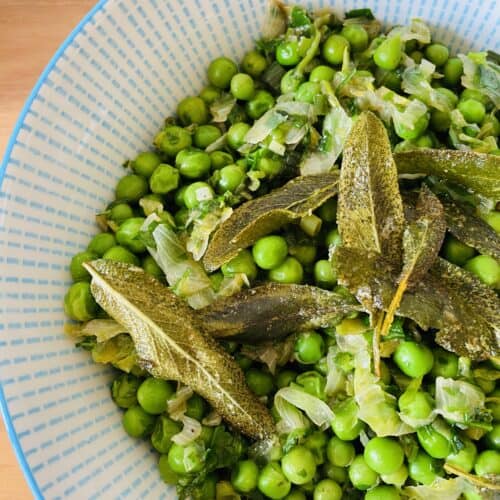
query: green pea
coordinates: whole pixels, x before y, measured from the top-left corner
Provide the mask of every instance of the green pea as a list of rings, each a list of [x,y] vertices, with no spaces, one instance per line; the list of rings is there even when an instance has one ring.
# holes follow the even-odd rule
[[[280,82],[280,89],[282,94],[286,94],[294,92],[297,90],[301,83],[305,82],[305,78],[304,74],[293,69],[286,72],[283,76]]]
[[[371,488],[377,484],[378,478],[378,474],[372,469],[368,465],[362,455],[357,455],[354,459],[349,467],[349,472],[348,470],[349,477],[354,487],[359,490],[367,490]]]
[[[427,393],[423,391],[405,391],[399,398],[398,403],[401,413],[406,416],[413,419],[426,419],[434,409],[434,405],[431,396]]]
[[[500,452],[493,450],[486,450],[479,454],[475,463],[474,468],[475,472],[480,476],[491,475],[496,475],[500,474]]]
[[[353,52],[360,52],[364,50],[368,47],[369,40],[369,36],[367,32],[362,25],[358,24],[352,24],[350,25],[346,25],[341,29],[341,34],[349,43],[352,48]]]
[[[122,200],[127,200],[132,202],[136,202],[148,193],[148,182],[144,177],[134,174],[130,174],[123,177],[119,180],[115,189],[116,198]]]
[[[308,79],[312,82],[331,81],[335,74],[335,70],[329,66],[323,65],[317,65],[311,72]]]
[[[258,478],[258,488],[261,493],[272,499],[278,500],[284,498],[291,491],[291,484],[284,474],[278,462],[269,462],[261,471]]]
[[[403,48],[401,40],[399,36],[394,36],[384,40],[377,48],[374,53],[373,58],[376,65],[382,69],[391,70],[395,70],[399,64],[402,56]]]
[[[295,97],[295,100],[308,103],[313,104],[317,96],[321,95],[320,83],[315,82],[307,81],[302,83],[297,90]]]
[[[158,134],[155,139],[155,145],[163,152],[172,158],[180,151],[191,146],[192,142],[191,134],[185,129],[178,126],[173,125],[167,127]]]
[[[213,189],[207,183],[199,181],[200,182],[195,182],[187,186],[186,190],[184,192],[184,202],[187,208],[192,209],[198,206],[201,202],[213,199],[214,195]]]
[[[258,396],[265,396],[271,393],[274,387],[274,382],[273,378],[271,374],[260,370],[255,368],[249,368],[245,374],[246,381],[249,388]]]
[[[364,427],[363,422],[357,418],[358,409],[357,405],[353,399],[347,399],[338,405],[334,410],[335,417],[331,423],[331,426],[336,436],[345,441],[351,441],[357,438]]]
[[[415,145],[420,148],[433,148],[434,146],[434,142],[433,138],[429,135],[428,136],[427,134],[420,137],[415,141]]]
[[[381,475],[381,478],[384,483],[394,485],[400,487],[406,482],[408,475],[408,468],[403,464],[397,471],[391,474],[385,474]]]
[[[127,220],[122,223],[116,233],[116,238],[119,244],[127,248],[134,253],[140,253],[146,251],[146,245],[138,238],[145,220],[143,217],[135,217]]]
[[[303,364],[315,364],[325,355],[325,344],[323,338],[319,333],[313,331],[301,332],[295,342],[294,350],[298,361]]]
[[[276,60],[283,66],[295,66],[299,62],[301,58],[300,56],[298,42],[294,40],[289,41],[285,40],[277,45],[275,53]]]
[[[495,388],[496,384],[494,380],[490,380],[479,377],[476,377],[474,381],[476,385],[480,387],[481,389],[486,395],[492,392]]]
[[[111,388],[112,400],[121,408],[128,408],[137,405],[137,391],[141,383],[140,379],[131,374],[123,373],[113,381]]]
[[[225,166],[230,165],[234,163],[234,158],[230,153],[223,151],[214,151],[210,153],[211,166],[213,170],[219,170]]]
[[[215,141],[220,138],[222,134],[220,130],[217,126],[213,125],[201,125],[195,130],[194,137],[194,142],[195,146],[204,149]]]
[[[303,446],[296,446],[282,457],[281,462],[282,470],[285,476],[292,484],[301,485],[313,480],[316,470],[316,465],[314,457],[311,451],[307,448]]]
[[[289,254],[294,257],[304,266],[309,266],[315,261],[317,253],[317,249],[314,245],[310,244],[298,244],[289,247]]]
[[[144,177],[149,178],[154,170],[161,162],[161,158],[154,152],[147,151],[138,154],[136,158],[131,162],[131,166],[135,173]]]
[[[286,500],[307,500],[306,496],[304,492],[298,489],[296,489],[292,491],[283,499]]]
[[[426,113],[418,118],[414,124],[413,128],[409,128],[398,121],[395,124],[395,131],[398,136],[403,139],[408,140],[412,140],[416,139],[422,135],[427,128],[429,123],[429,115]]]
[[[253,77],[258,78],[264,71],[267,67],[268,64],[266,58],[262,54],[255,50],[246,53],[242,61],[242,69],[247,73]]]
[[[209,118],[208,108],[205,102],[199,96],[189,96],[180,101],[177,107],[177,114],[180,120],[183,125],[189,125],[194,123],[200,125],[207,123]]]
[[[246,103],[245,110],[249,117],[255,120],[261,117],[263,114],[274,106],[275,100],[273,96],[268,91],[264,90],[258,90],[254,95],[251,100]]]
[[[187,404],[185,415],[189,417],[201,421],[205,415],[207,410],[207,404],[203,398],[197,394],[193,394],[188,400],[186,404]]]
[[[418,440],[421,446],[431,457],[440,459],[445,458],[450,454],[451,448],[449,438],[440,432],[431,424],[417,429],[417,434]]]
[[[425,49],[425,55],[427,59],[438,67],[443,65],[447,62],[449,55],[449,51],[447,47],[438,43],[434,43],[429,45]]]
[[[112,247],[116,245],[116,241],[115,237],[112,233],[104,232],[98,234],[93,237],[88,245],[87,250],[91,253],[96,255],[100,257],[108,250]]]
[[[296,258],[292,257],[287,257],[280,265],[270,270],[268,275],[270,280],[275,282],[292,284],[295,283],[297,284],[302,282],[303,278],[303,269],[301,264]]]
[[[284,387],[288,387],[296,378],[297,377],[297,373],[292,370],[286,369],[284,369],[277,374],[276,379],[276,386],[279,390],[280,389]]]
[[[473,248],[461,242],[452,235],[448,235],[445,240],[442,252],[444,257],[449,261],[459,266],[463,266],[466,262],[474,256],[476,252]]]
[[[281,265],[284,261],[288,254],[288,246],[285,238],[275,235],[271,235],[260,238],[253,246],[252,251],[253,258],[256,264],[262,269],[268,270],[273,269]]]
[[[160,456],[158,464],[159,472],[161,478],[166,484],[173,485],[177,484],[178,480],[178,476],[171,468],[168,462],[168,455],[165,454]]]
[[[431,373],[435,378],[439,376],[447,378],[456,378],[458,375],[458,358],[455,354],[450,352],[443,349],[438,348],[433,350],[434,360],[434,364]]]
[[[159,280],[163,280],[165,276],[162,269],[158,265],[154,259],[151,255],[147,255],[142,259],[141,266],[147,274],[149,274]]]
[[[337,281],[337,277],[332,265],[330,261],[326,260],[320,260],[315,263],[314,268],[314,278],[316,285],[322,288],[330,289],[334,287]]]
[[[136,405],[127,409],[123,415],[122,420],[122,424],[127,434],[131,437],[138,438],[146,437],[152,433],[155,423],[155,417],[147,412],[140,406]]]
[[[255,462],[251,460],[244,460],[238,462],[232,471],[231,478],[231,483],[236,490],[242,493],[248,493],[252,491],[257,487],[257,483],[259,472],[258,468]]]
[[[226,57],[220,57],[213,60],[209,65],[207,73],[208,79],[213,86],[222,89],[228,88],[232,78],[238,71],[238,67],[232,60]]]
[[[432,351],[425,345],[410,341],[404,341],[399,344],[393,356],[393,360],[402,372],[407,375],[414,378],[421,377],[431,371],[434,360]]]
[[[151,444],[159,453],[166,454],[170,449],[172,445],[171,438],[182,430],[182,424],[173,420],[165,415],[161,415],[157,418],[151,437]]]
[[[71,285],[64,298],[64,305],[65,313],[72,319],[79,321],[87,321],[96,317],[98,311],[98,307],[90,291],[90,284],[84,280]]]
[[[336,199],[332,198],[321,205],[318,210],[317,213],[323,221],[328,223],[336,221],[337,207],[337,203]]]
[[[220,177],[217,183],[218,191],[222,193],[229,192],[236,192],[243,183],[245,179],[245,173],[240,166],[234,164],[225,166],[219,170],[220,174]]]
[[[325,461],[326,450],[328,439],[327,435],[322,431],[318,430],[313,432],[307,436],[305,440],[303,441],[303,445],[312,452],[316,465],[322,465]]]
[[[322,49],[322,55],[325,60],[329,63],[333,65],[338,65],[342,63],[345,49],[349,50],[350,46],[349,41],[343,36],[335,34],[331,34],[324,43]]]
[[[451,123],[451,117],[449,111],[444,111],[433,109],[430,115],[430,125],[434,131],[439,132],[443,132],[447,131],[450,127]]]
[[[400,500],[401,496],[398,490],[394,486],[390,486],[382,485],[383,486],[378,486],[374,488],[367,492],[365,496],[365,500]]]
[[[431,484],[438,476],[434,460],[427,454],[420,450],[414,459],[409,461],[408,469],[410,478],[419,483],[426,485]]]
[[[247,133],[251,128],[249,124],[242,122],[232,124],[227,133],[227,141],[230,147],[236,150],[240,148],[245,142],[245,137]]]
[[[125,220],[134,216],[134,212],[132,208],[128,203],[124,203],[120,202],[112,205],[108,211],[107,218],[115,223],[120,224]]]
[[[270,155],[265,155],[258,159],[256,167],[260,171],[264,172],[267,176],[272,177],[280,173],[283,167],[283,162],[282,158],[277,155],[272,154]]]
[[[209,153],[193,148],[189,148],[178,153],[175,160],[176,166],[181,175],[190,179],[198,179],[205,176],[209,173],[211,165]]]
[[[486,113],[485,106],[481,102],[474,99],[468,99],[466,100],[461,100],[457,107],[462,114],[465,120],[470,123],[475,123],[480,124],[484,120]]]
[[[479,91],[475,89],[473,89],[465,88],[460,95],[460,101],[465,101],[469,99],[472,99],[481,102],[485,107],[489,105],[489,99],[486,95]]]
[[[313,496],[313,500],[341,500],[342,496],[342,490],[340,486],[334,481],[330,479],[323,479],[315,486]]]
[[[186,474],[199,472],[203,469],[204,463],[204,449],[195,442],[185,445],[184,447],[173,442],[168,453],[168,464],[173,471],[178,474]]]
[[[365,445],[364,454],[365,460],[368,466],[376,472],[380,474],[390,474],[395,472],[400,468],[404,461],[404,452],[402,446],[394,439],[386,437],[374,437]]]
[[[324,464],[322,472],[324,476],[337,482],[337,483],[344,484],[348,479],[348,472],[347,468],[333,465],[330,461]]]
[[[325,399],[325,393],[326,381],[325,377],[316,371],[312,370],[300,374],[296,379],[297,384],[303,387],[304,391],[310,394],[319,399]]]
[[[443,69],[443,81],[447,86],[451,87],[455,87],[460,83],[461,77],[463,73],[463,64],[460,58],[455,57],[453,58],[449,58],[446,62]]]
[[[486,255],[479,255],[467,261],[464,268],[474,274],[486,285],[496,288],[500,286],[500,265],[497,260],[490,256]]]
[[[230,84],[230,90],[232,94],[236,99],[248,101],[254,96],[255,92],[255,85],[253,80],[251,76],[245,73],[236,73],[232,78]]]
[[[90,281],[90,276],[87,270],[81,264],[97,259],[98,255],[94,253],[87,250],[76,254],[72,257],[71,262],[69,267],[71,276],[74,281]]]
[[[216,87],[212,85],[207,85],[209,86],[204,87],[198,96],[209,106],[214,102],[221,97],[221,90]]]
[[[498,422],[493,425],[491,430],[484,436],[484,441],[488,448],[500,451],[500,423]]]
[[[224,276],[232,276],[237,273],[242,273],[246,274],[249,280],[254,280],[257,276],[257,268],[250,251],[245,249],[243,250],[235,257],[221,267],[222,272]]]
[[[340,467],[346,467],[351,463],[355,456],[355,449],[352,443],[342,440],[336,436],[333,436],[329,441],[327,447],[327,456],[329,461],[334,465]]]
[[[420,64],[424,56],[424,55],[421,51],[417,50],[410,52],[410,57],[414,60],[416,64]]]
[[[137,398],[140,405],[144,410],[150,414],[155,415],[165,412],[167,408],[167,401],[175,392],[170,383],[164,380],[151,377],[148,377],[139,387],[137,394]]]
[[[446,463],[450,464],[466,472],[470,472],[474,465],[476,459],[477,453],[476,447],[473,442],[469,439],[461,437],[462,441],[464,444],[464,448],[455,453],[452,453],[446,457]]]
[[[179,228],[184,228],[187,223],[190,217],[189,209],[186,207],[181,207],[174,215],[175,225]]]
[[[496,398],[497,401],[491,401],[487,402],[486,406],[491,413],[493,420],[498,421],[500,421],[500,389],[495,389],[489,396],[489,397]]]
[[[375,73],[376,81],[379,86],[384,86],[396,92],[401,92],[401,85],[402,79],[400,70],[391,71],[382,69],[377,67]]]
[[[102,257],[103,259],[126,263],[138,266],[139,264],[139,259],[134,254],[124,247],[119,245],[116,245],[109,249],[105,253]]]

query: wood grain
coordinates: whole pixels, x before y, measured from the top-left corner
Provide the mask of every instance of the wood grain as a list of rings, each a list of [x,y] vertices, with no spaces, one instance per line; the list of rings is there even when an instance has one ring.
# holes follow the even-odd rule
[[[88,12],[96,0],[0,0],[0,154],[3,154],[15,123],[30,92],[44,68],[56,50],[82,17]],[[3,422],[0,422],[0,500],[22,500],[33,498],[31,494],[15,457],[5,430]]]

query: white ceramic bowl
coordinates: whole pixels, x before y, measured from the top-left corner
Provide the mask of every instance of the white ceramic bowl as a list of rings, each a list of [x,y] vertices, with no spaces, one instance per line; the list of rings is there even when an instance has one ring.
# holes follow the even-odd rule
[[[122,431],[119,412],[109,397],[109,370],[91,362],[86,352],[76,349],[63,333],[63,297],[70,280],[67,266],[72,255],[83,248],[97,229],[93,216],[111,200],[115,182],[123,173],[121,162],[149,146],[164,117],[172,113],[181,97],[199,92],[205,82],[205,68],[211,59],[222,54],[239,59],[257,37],[266,11],[266,0],[103,0],[84,18],[53,57],[27,101],[12,136],[0,172],[0,404],[9,435],[35,498],[175,498],[174,490],[164,487],[157,473],[155,456],[146,444],[131,439]],[[499,48],[500,4],[495,0],[374,0],[362,2],[387,24],[408,23],[413,16],[428,20],[437,39],[460,51]],[[321,7],[331,5],[341,12],[361,5],[357,1],[305,2],[308,6]]]

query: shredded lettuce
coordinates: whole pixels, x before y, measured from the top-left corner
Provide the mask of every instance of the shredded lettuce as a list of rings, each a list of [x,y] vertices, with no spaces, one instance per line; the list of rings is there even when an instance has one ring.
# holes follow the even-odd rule
[[[210,111],[212,115],[214,123],[221,123],[225,122],[236,104],[236,99],[230,94],[225,94],[212,103],[210,107]]]
[[[420,64],[405,69],[402,76],[402,87],[405,92],[416,97],[428,106],[446,112],[451,112],[454,108],[454,103],[452,98],[448,95],[440,92],[432,87],[430,83],[435,71],[435,66],[424,58]]]
[[[447,420],[462,424],[472,423],[481,413],[484,409],[485,401],[485,396],[482,390],[478,387],[468,382],[449,378],[437,377],[435,382],[436,392],[436,412],[441,415]]]
[[[97,363],[110,364],[123,371],[130,373],[137,365],[137,357],[134,342],[128,334],[119,334],[104,342],[96,344],[91,352],[93,361]]]
[[[467,56],[463,55],[458,55],[463,63],[464,71],[461,82],[464,87],[476,90],[487,97],[492,101],[496,108],[500,108],[500,66],[487,58],[487,53],[483,52],[477,53],[469,53]]]
[[[414,429],[427,425],[431,424],[435,419],[438,413],[434,408],[427,417],[419,419],[413,417],[403,412],[399,413],[401,420]],[[410,383],[405,390],[405,394],[416,394],[419,390],[422,382],[421,378],[417,379],[413,379]]]
[[[309,394],[302,390],[296,387],[286,387],[279,390],[275,395],[274,399],[275,405],[279,415],[281,416],[280,409],[284,407],[284,402],[288,403],[294,407],[304,411],[311,421],[317,426],[324,430],[329,426],[334,416],[333,412],[329,406],[322,400]],[[295,430],[293,428],[289,430]]]
[[[394,28],[388,33],[387,37],[399,36],[402,42],[411,40],[415,40],[423,44],[427,44],[431,43],[431,33],[429,27],[420,19],[415,18],[411,20],[410,25],[404,26],[398,26]]]
[[[353,121],[348,115],[336,97],[330,84],[322,80],[321,85],[322,91],[326,96],[331,109],[324,118],[322,136],[318,149],[305,157],[300,166],[301,175],[316,175],[328,172],[333,169],[338,158],[342,152],[345,142],[352,126]]]
[[[193,390],[187,386],[183,386],[179,384],[179,386],[174,397],[168,400],[167,405],[167,410],[169,415],[172,419],[177,421],[181,421],[187,409],[187,402],[193,394]]]
[[[97,343],[102,343],[122,333],[127,333],[127,330],[113,319],[95,319],[85,323],[71,324],[65,325],[65,333],[76,339],[88,336],[95,336]]]
[[[445,479],[438,477],[432,484],[428,485],[414,486],[410,486],[403,489],[403,493],[407,496],[409,500],[457,500],[467,488],[466,481],[462,478]]]
[[[327,360],[327,374],[325,391],[327,396],[331,397],[340,392],[346,389],[346,378],[343,370],[337,365],[336,361],[336,357],[338,353],[338,348],[333,346],[329,348],[326,360]]]
[[[197,439],[201,435],[202,427],[199,421],[193,418],[183,415],[181,421],[183,425],[183,429],[178,433],[171,437],[171,441],[179,445],[184,446],[191,443]]]
[[[275,409],[279,417],[279,419],[276,427],[279,434],[288,434],[292,432],[304,431],[310,428],[311,424],[310,422],[300,410],[279,395],[279,390],[274,397],[274,403]]]

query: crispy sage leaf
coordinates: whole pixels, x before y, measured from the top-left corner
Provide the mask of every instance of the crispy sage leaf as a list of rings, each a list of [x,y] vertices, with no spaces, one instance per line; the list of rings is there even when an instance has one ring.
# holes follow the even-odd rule
[[[201,332],[193,321],[193,310],[166,287],[137,267],[121,263],[103,260],[98,260],[84,265],[92,277],[91,290],[97,302],[118,322],[128,330],[136,348],[138,364],[155,377],[176,380],[187,385],[204,397],[229,423],[242,432],[253,438],[263,438],[274,434],[274,424],[268,411],[250,391],[246,385],[243,372],[231,357],[209,336]]]
[[[236,209],[231,216],[216,230],[203,258],[203,264],[207,270],[213,271],[238,254],[240,250],[251,245],[259,238],[277,229],[283,225],[301,219],[337,193],[338,173],[334,172],[322,175],[297,177],[281,187],[264,196],[248,201]]]
[[[295,332],[334,325],[347,315],[359,309],[354,300],[350,300],[342,295],[312,286],[289,284],[268,283],[214,302],[197,313],[200,323],[205,331],[215,337],[232,339],[252,343],[278,339]]]
[[[464,243],[476,249],[480,252],[494,257],[500,260],[500,237],[491,226],[481,219],[474,215],[472,208],[443,197],[441,200],[445,210],[446,223],[449,231],[458,239]]]
[[[461,151],[419,148],[414,150],[396,153],[393,156],[400,174],[415,174],[434,175],[462,185],[481,195],[496,201],[500,200],[500,160],[499,156],[460,150]]]
[[[385,335],[389,330],[404,293],[406,289],[419,282],[425,275],[437,257],[443,241],[446,229],[443,207],[438,199],[427,187],[423,186],[417,202],[413,220],[408,223],[403,235],[403,268],[398,280],[398,285],[384,319],[380,335]]]
[[[337,217],[338,227],[344,247],[368,251],[383,255],[397,266],[401,261],[401,245],[404,222],[402,200],[399,192],[397,172],[392,156],[389,139],[385,128],[381,121],[371,112],[363,112],[354,125],[345,146],[339,184],[339,195]]]

